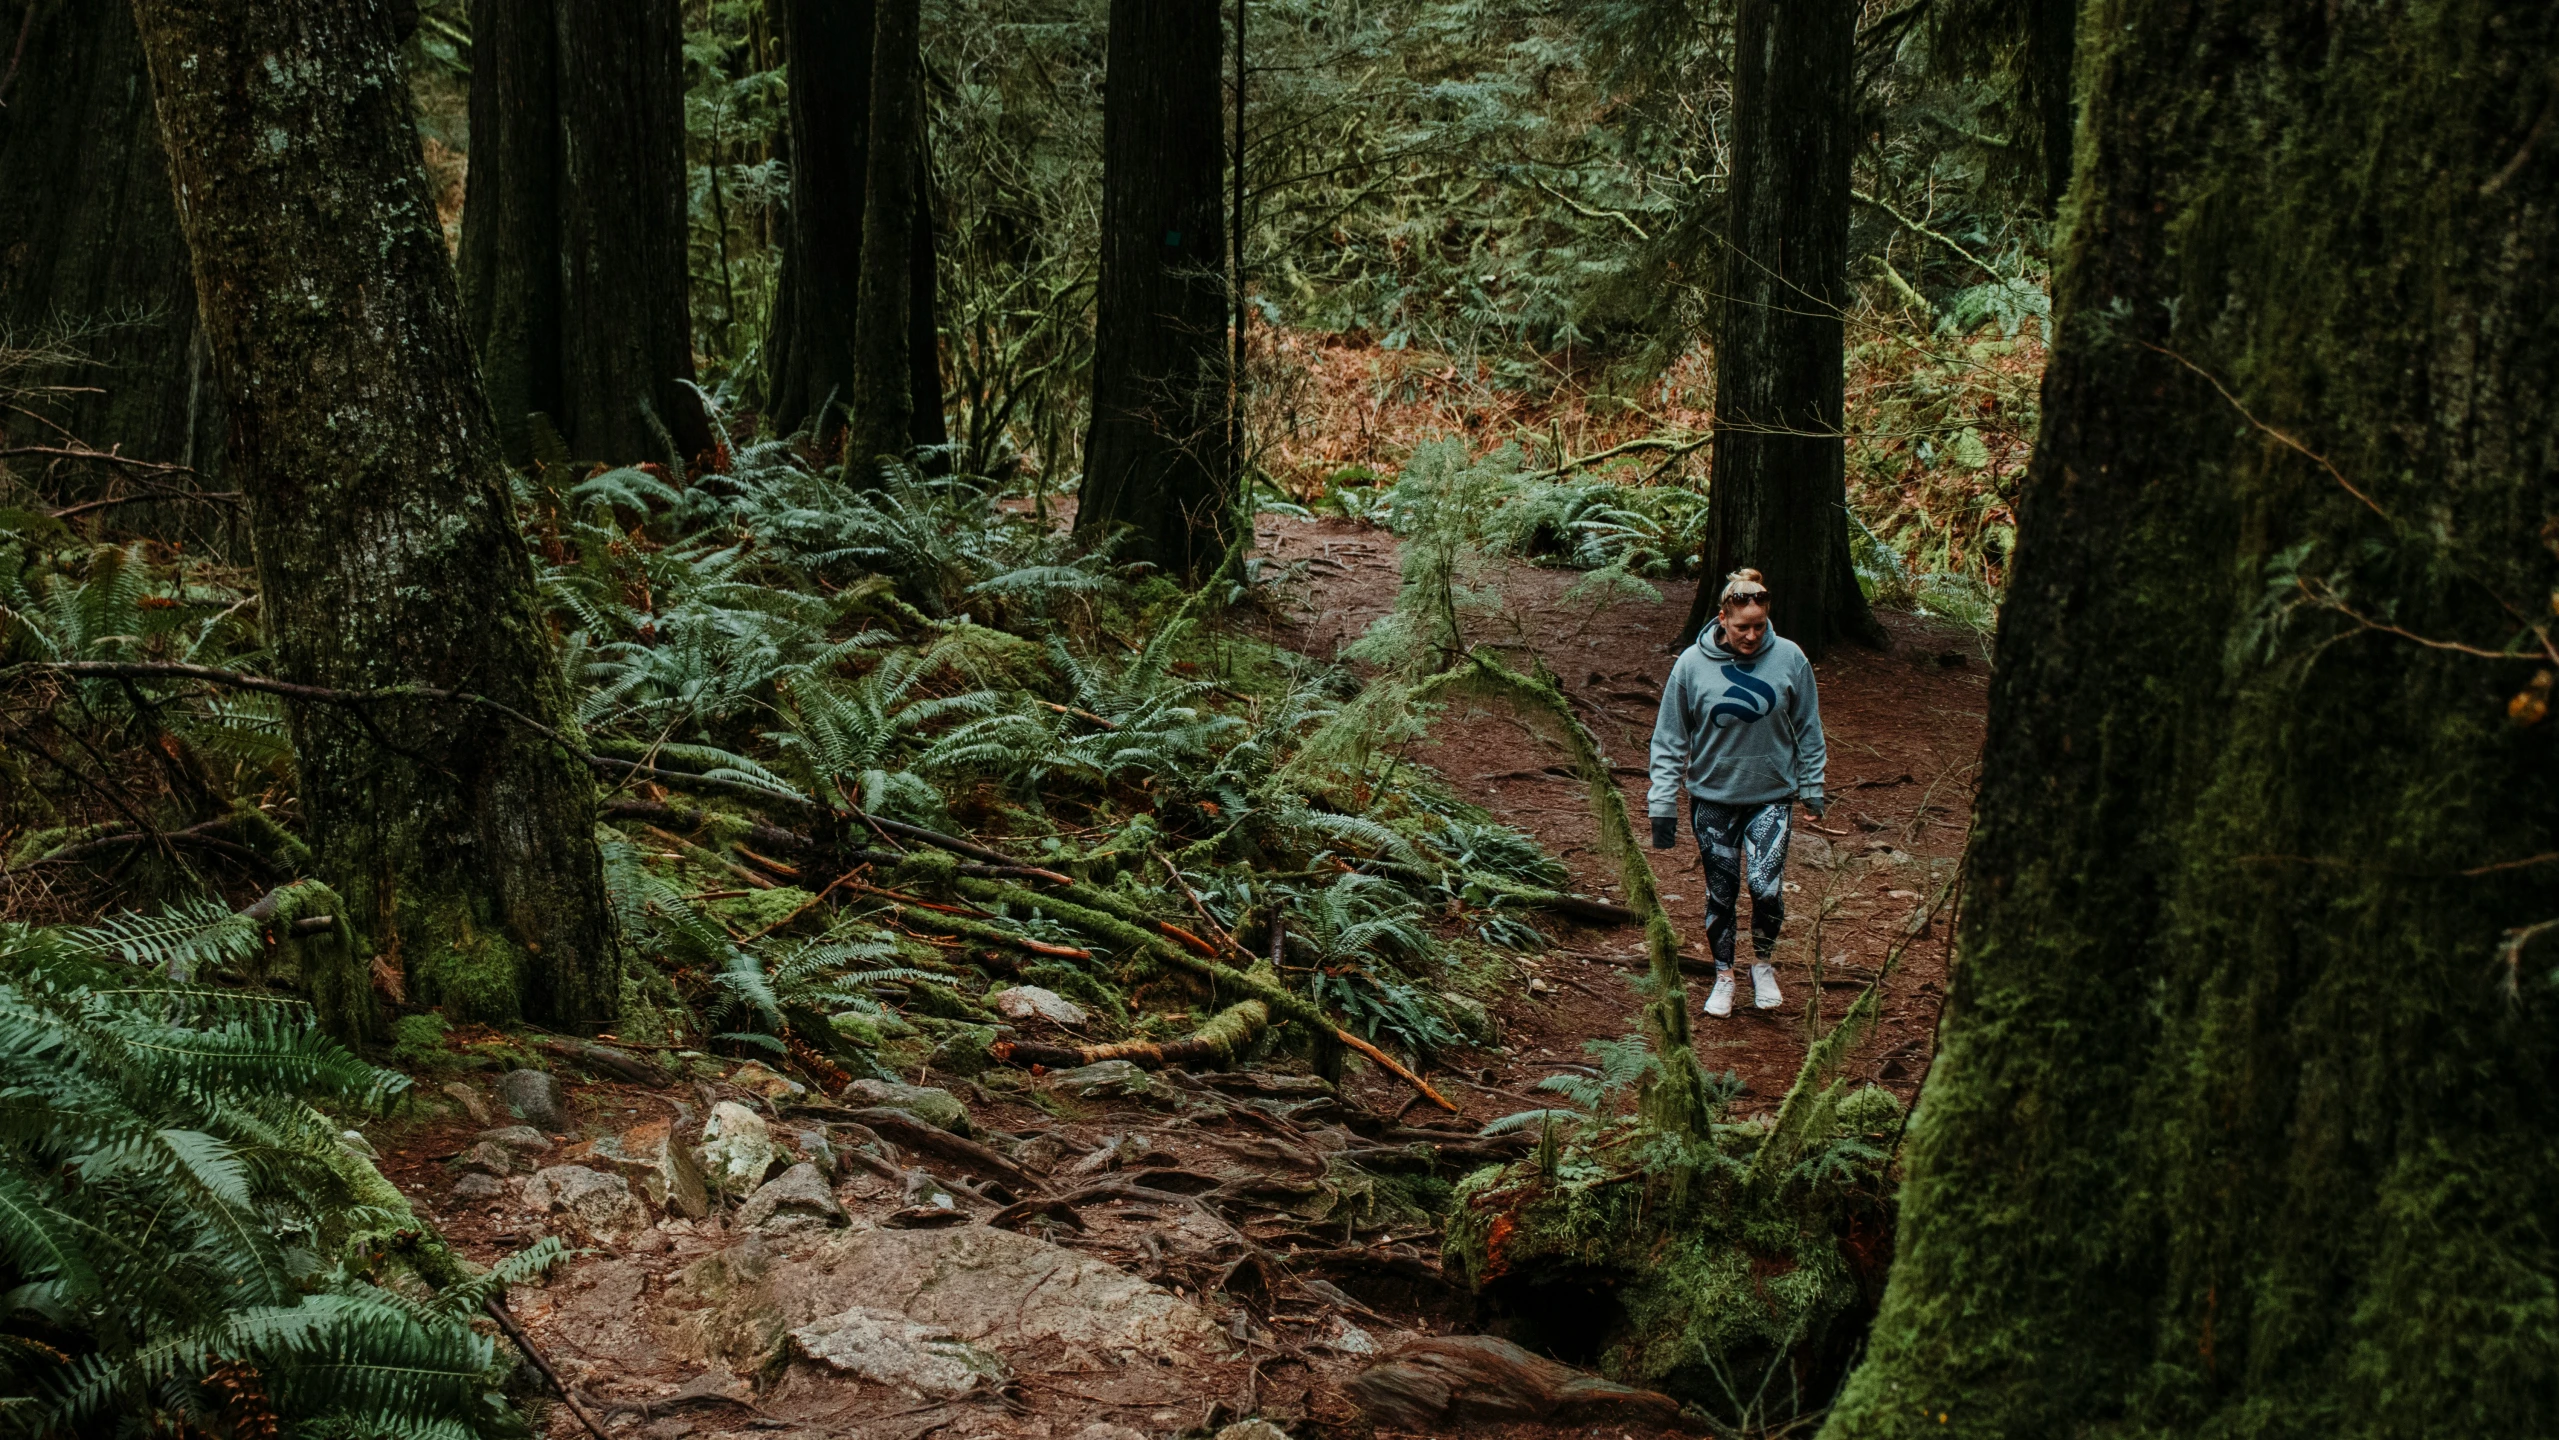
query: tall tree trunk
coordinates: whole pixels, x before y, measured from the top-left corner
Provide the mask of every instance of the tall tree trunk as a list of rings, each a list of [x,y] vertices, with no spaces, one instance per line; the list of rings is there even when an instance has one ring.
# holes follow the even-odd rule
[[[1168,0],[1111,0],[1104,110],[1104,190],[1092,409],[1076,528],[1088,536],[1128,527],[1127,559],[1152,561],[1171,573],[1195,576],[1219,562],[1233,534],[1233,498],[1226,435],[1228,345],[1222,192],[1221,23],[1216,5]]]
[[[578,457],[628,462],[667,458],[662,425],[687,459],[713,442],[699,399],[685,383],[693,377],[688,285],[681,25],[676,0],[474,0],[473,153],[461,256],[472,336],[488,375],[509,453],[520,460],[529,453],[528,412],[548,414]]]
[[[531,457],[530,416],[538,412],[562,424],[559,147],[557,73],[558,25],[553,0],[474,0],[471,6],[472,72],[468,101],[470,152],[458,263],[467,332],[474,341],[504,451],[519,462]]]
[[[21,368],[0,384],[28,392],[16,401],[39,415],[0,411],[0,432],[11,445],[62,447],[68,438],[138,459],[192,466],[208,481],[219,473],[222,420],[198,329],[193,281],[174,210],[131,11],[122,4],[32,0],[0,20],[0,197],[0,330],[25,345],[61,325],[86,364]],[[139,505],[118,510],[119,521],[154,533],[220,542],[231,535],[219,512]],[[45,493],[62,500],[94,498],[118,472],[64,464]],[[12,461],[21,476],[53,467],[37,456]]]
[[[2103,0],[2088,12],[2083,162],[2055,293],[2059,320],[2000,643],[1960,947],[1939,1057],[1912,1130],[1899,1257],[1868,1352],[1826,1434],[2456,1436],[2559,1434],[2559,981],[2558,724],[2536,718],[2559,579],[2559,145],[2559,11],[2537,0],[2453,0],[2426,6]]]
[[[910,233],[909,312],[909,370],[912,396],[910,442],[918,448],[941,447],[949,443],[940,352],[938,294],[938,257],[935,226],[937,195],[931,167],[930,112],[919,114],[916,160],[916,209]]]
[[[878,0],[873,43],[858,310],[854,330],[854,368],[845,459],[855,473],[868,476],[879,457],[903,458],[909,449],[915,418],[913,306],[915,232],[919,221],[920,119],[920,0]]]
[[[1718,322],[1714,336],[1716,415],[1705,564],[1684,635],[1693,635],[1711,614],[1725,574],[1744,565],[1761,570],[1777,599],[1777,625],[1816,659],[1838,638],[1880,639],[1850,562],[1844,476],[1844,383],[1850,154],[1855,141],[1852,95],[1856,0],[1739,0],[1734,21],[1733,122]]]
[[[858,303],[874,13],[872,0],[778,0],[789,81],[788,110],[791,180],[781,279],[765,354],[767,431],[782,435],[816,419],[820,406],[848,403],[854,367],[852,344]],[[821,425],[821,440],[830,443],[841,430],[840,409]]]
[[[610,459],[659,458],[664,453],[663,424],[687,460],[714,443],[699,398],[687,384],[694,377],[690,320],[682,28],[677,0],[559,0],[560,208],[564,430],[575,453]]]
[[[505,473],[424,177],[388,0],[138,0],[135,6],[216,372],[231,409],[230,471],[251,505],[263,622],[281,679],[344,690],[415,684],[476,693],[565,731],[575,725],[509,503]],[[323,869],[374,944],[405,962],[413,996],[464,1018],[527,1017],[562,1028],[594,1030],[616,1012],[620,977],[593,835],[594,786],[575,756],[484,706],[419,703],[290,707],[302,805]]]
[[[2035,157],[2040,163],[2044,210],[2047,215],[2058,215],[2070,179],[2077,114],[2074,85],[2080,0],[2022,0],[2028,6],[2020,92],[2035,135]]]

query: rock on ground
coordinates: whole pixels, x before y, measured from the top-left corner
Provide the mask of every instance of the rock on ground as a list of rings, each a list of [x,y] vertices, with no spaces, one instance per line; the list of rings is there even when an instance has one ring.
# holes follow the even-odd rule
[[[1010,1377],[1003,1360],[962,1340],[941,1327],[919,1323],[895,1311],[856,1307],[793,1329],[787,1335],[797,1353],[823,1365],[875,1383],[897,1387],[919,1398],[955,1396]]]
[[[1408,1341],[1348,1383],[1345,1390],[1374,1423],[1388,1428],[1433,1431],[1459,1423],[1540,1421],[1567,1424],[1668,1426],[1679,1420],[1679,1403],[1665,1395],[1620,1384],[1560,1364],[1492,1336],[1424,1336]]]
[[[708,1185],[731,1194],[745,1196],[762,1184],[780,1159],[780,1151],[771,1138],[769,1128],[761,1116],[737,1102],[723,1101],[713,1106],[704,1130],[700,1155],[701,1169]]]
[[[508,1191],[503,1182],[487,1174],[474,1171],[461,1176],[452,1187],[451,1196],[457,1202],[475,1202],[503,1197]]]
[[[730,1084],[775,1102],[803,1098],[808,1092],[806,1086],[775,1071],[760,1062],[748,1061],[740,1066],[727,1077]]]
[[[788,1253],[779,1244],[752,1237],[691,1267],[682,1284],[710,1307],[696,1319],[704,1352],[744,1374],[760,1370],[794,1329],[855,1308],[890,1310],[973,1343],[998,1338],[1007,1345],[1052,1341],[1088,1353],[1140,1354],[1175,1362],[1187,1351],[1223,1352],[1223,1336],[1201,1309],[1104,1262],[1025,1235],[978,1226],[926,1230],[858,1229]]]
[[[1083,1009],[1055,992],[1042,987],[1025,985],[1008,988],[991,997],[991,1005],[998,1015],[1017,1022],[1040,1022],[1069,1027],[1083,1026],[1089,1018]]]
[[[474,1087],[462,1081],[452,1081],[441,1087],[443,1093],[460,1105],[475,1125],[486,1127],[492,1124],[496,1117],[486,1098]]]
[[[531,1126],[546,1133],[567,1133],[572,1127],[565,1094],[556,1078],[542,1071],[521,1069],[505,1074],[498,1082],[499,1097],[507,1110]]]
[[[529,1125],[515,1125],[486,1130],[475,1136],[475,1140],[494,1143],[514,1151],[526,1153],[542,1153],[551,1150],[552,1144],[540,1131]]]
[[[1105,1060],[1090,1065],[1055,1071],[1046,1082],[1059,1092],[1086,1100],[1129,1100],[1164,1108],[1178,1107],[1182,1098],[1169,1084],[1127,1060]]]
[[[521,1168],[532,1168],[528,1165],[519,1167],[516,1152],[495,1142],[483,1140],[468,1147],[459,1161],[460,1168],[466,1171],[501,1178],[511,1175]]]
[[[847,1103],[859,1107],[885,1107],[903,1110],[929,1124],[964,1137],[972,1136],[972,1127],[967,1107],[947,1090],[872,1079],[851,1081],[841,1094]]]
[[[736,1222],[742,1228],[777,1234],[836,1228],[848,1224],[848,1217],[815,1165],[805,1162],[791,1166],[784,1174],[764,1184],[747,1197],[737,1213]]]
[[[649,1216],[622,1176],[600,1172],[581,1166],[568,1165],[543,1168],[524,1183],[523,1198],[527,1206],[538,1213],[563,1214],[580,1234],[594,1240],[611,1241],[647,1228]]]

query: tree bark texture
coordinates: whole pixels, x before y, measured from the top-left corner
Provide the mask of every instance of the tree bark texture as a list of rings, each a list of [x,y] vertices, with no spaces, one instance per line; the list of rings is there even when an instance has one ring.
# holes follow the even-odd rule
[[[870,0],[779,0],[787,70],[791,184],[781,277],[765,356],[768,432],[783,435],[817,419],[820,407],[849,401],[854,364],[852,346],[858,303],[874,10]],[[821,443],[830,443],[841,432],[840,409],[820,426]]]
[[[1091,536],[1127,526],[1126,559],[1152,561],[1172,573],[1194,577],[1219,563],[1232,537],[1234,516],[1226,427],[1228,349],[1222,180],[1221,19],[1216,6],[1187,0],[1113,0],[1110,11],[1104,110],[1104,188],[1091,418],[1076,529]]]
[[[194,467],[208,483],[220,470],[221,411],[204,352],[187,252],[174,213],[142,55],[129,8],[121,4],[33,0],[0,18],[0,72],[11,72],[0,107],[0,265],[0,329],[23,346],[60,327],[89,363],[21,370],[5,383],[31,392],[16,401],[43,417],[0,412],[0,432],[17,444],[60,446],[69,438],[136,458]],[[134,506],[118,513],[124,524],[173,537],[230,538],[219,511]],[[43,491],[59,501],[95,498],[115,471],[66,469]],[[18,473],[33,476],[42,462],[19,460]]]
[[[2464,1437],[2559,1433],[2559,931],[2529,928],[2559,917],[2559,723],[2523,724],[2559,578],[2559,136],[2559,11],[2536,0],[2306,6],[2267,0],[2098,0],[2081,32],[2086,113],[2056,292],[2058,325],[1999,648],[1959,949],[1938,1056],[1910,1135],[1897,1263],[1867,1352],[1826,1435]]]
[[[568,700],[510,508],[506,476],[423,173],[387,0],[141,0],[135,6],[217,376],[230,405],[230,470],[250,502],[264,626],[280,679],[342,690],[419,684],[479,694],[559,729],[572,729]],[[305,819],[326,878],[347,900],[358,930],[405,965],[413,997],[464,1018],[528,1017],[562,1028],[596,1029],[619,1007],[619,972],[593,836],[594,788],[578,756],[482,706],[388,701],[359,708],[296,704],[289,711]]]
[[[474,342],[504,449],[518,462],[531,458],[530,416],[539,412],[558,426],[564,418],[561,330],[557,21],[552,0],[473,0],[470,10],[473,67],[468,99],[471,146],[458,261],[467,332]]]
[[[713,439],[692,380],[680,14],[674,0],[474,0],[473,154],[460,260],[470,321],[511,456],[530,455],[529,413],[547,414],[580,460],[667,460],[669,440],[686,460],[710,448]]]
[[[920,222],[921,116],[920,0],[877,0],[872,51],[857,312],[853,336],[854,367],[845,455],[849,471],[870,477],[879,458],[903,459],[910,449],[918,381],[913,370],[915,233]]]
[[[940,352],[938,292],[938,254],[935,222],[938,206],[931,156],[929,108],[919,113],[916,157],[915,212],[909,235],[909,369],[911,392],[910,441],[918,448],[942,447],[949,443]]]
[[[1715,350],[1716,408],[1706,561],[1685,634],[1692,635],[1710,617],[1726,574],[1744,566],[1759,568],[1776,597],[1776,624],[1816,659],[1832,640],[1878,634],[1850,563],[1844,475],[1844,383],[1850,154],[1856,138],[1851,90],[1857,6],[1853,0],[1739,0],[1734,21],[1733,125]]]

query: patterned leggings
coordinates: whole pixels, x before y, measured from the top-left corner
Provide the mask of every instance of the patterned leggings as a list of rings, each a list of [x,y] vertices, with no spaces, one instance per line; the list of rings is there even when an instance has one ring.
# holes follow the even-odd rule
[[[1709,947],[1718,970],[1729,970],[1734,964],[1738,893],[1746,871],[1752,902],[1752,935],[1756,960],[1767,961],[1773,953],[1784,921],[1783,879],[1790,833],[1790,801],[1739,806],[1693,801],[1692,820],[1706,874],[1706,924]]]

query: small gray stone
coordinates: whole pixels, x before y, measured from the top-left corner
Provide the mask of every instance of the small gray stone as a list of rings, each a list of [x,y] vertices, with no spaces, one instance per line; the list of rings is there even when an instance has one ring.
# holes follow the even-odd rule
[[[556,1078],[544,1072],[532,1070],[517,1070],[505,1074],[498,1082],[499,1097],[509,1112],[534,1127],[546,1133],[566,1133],[572,1128],[565,1093]]]
[[[769,1128],[761,1116],[737,1102],[723,1101],[714,1106],[704,1128],[700,1158],[702,1171],[709,1185],[730,1194],[745,1196],[764,1183],[781,1159],[781,1152],[771,1138]]]
[[[943,1327],[919,1323],[893,1311],[856,1307],[788,1331],[789,1338],[799,1353],[826,1366],[876,1383],[898,1387],[919,1398],[956,1396],[1010,1378],[1002,1359],[963,1341]]]
[[[826,1131],[821,1128],[799,1131],[795,1137],[797,1148],[818,1171],[821,1176],[832,1182],[838,1174],[838,1161]]]
[[[457,1180],[450,1194],[456,1202],[473,1202],[499,1198],[507,1193],[507,1187],[498,1179],[486,1174],[474,1171],[466,1173]]]
[[[777,1234],[834,1228],[850,1222],[815,1165],[801,1162],[749,1194],[737,1213],[737,1223],[743,1228]]]
[[[1145,1433],[1131,1427],[1107,1422],[1095,1422],[1083,1427],[1070,1440],[1149,1440]]]
[[[577,1231],[592,1239],[609,1240],[646,1228],[649,1222],[646,1210],[621,1176],[572,1165],[544,1168],[524,1183],[523,1200],[536,1213],[563,1214]]]
[[[1827,871],[1833,869],[1839,861],[1831,841],[1823,836],[1802,831],[1796,831],[1789,842],[1791,854],[1810,868]]]
[[[1217,1432],[1215,1440],[1292,1440],[1286,1431],[1270,1421],[1256,1418],[1242,1421],[1226,1426]]]
[[[441,1091],[460,1105],[475,1125],[485,1127],[491,1124],[495,1117],[487,1099],[474,1087],[460,1080],[444,1084]]]
[[[1039,986],[1024,985],[1008,988],[991,997],[992,1008],[1002,1017],[1018,1022],[1041,1022],[1068,1027],[1083,1026],[1089,1018],[1083,1009],[1055,992]]]
[[[528,1125],[516,1125],[487,1130],[476,1136],[474,1140],[495,1143],[517,1152],[542,1154],[552,1148],[551,1143],[541,1132]]]
[[[856,1106],[878,1106],[904,1110],[929,1124],[965,1137],[973,1134],[969,1113],[964,1104],[947,1090],[902,1084],[897,1082],[867,1079],[852,1081],[841,1094],[847,1103]]]
[[[1054,1089],[1075,1097],[1090,1100],[1130,1100],[1161,1107],[1179,1106],[1180,1097],[1171,1086],[1127,1060],[1114,1059],[1054,1072],[1047,1080]]]
[[[458,1162],[463,1171],[503,1178],[514,1173],[519,1169],[515,1152],[504,1146],[488,1141],[480,1141],[469,1147]]]
[[[1497,1043],[1500,1031],[1494,1017],[1487,1007],[1473,998],[1455,992],[1443,991],[1438,995],[1443,1013],[1467,1041],[1479,1047]]]

